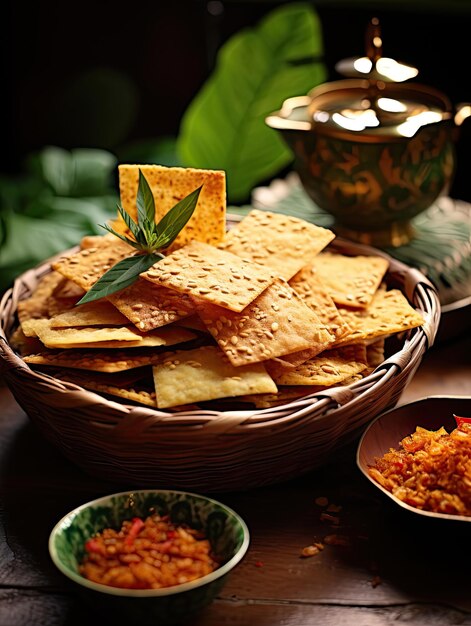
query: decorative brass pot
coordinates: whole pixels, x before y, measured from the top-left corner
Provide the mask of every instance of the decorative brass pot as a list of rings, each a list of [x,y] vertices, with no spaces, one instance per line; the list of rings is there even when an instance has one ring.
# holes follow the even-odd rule
[[[371,63],[367,78],[347,79],[323,84],[315,88],[306,96],[290,98],[284,102],[281,109],[266,118],[266,124],[280,132],[296,156],[294,166],[306,191],[318,206],[334,216],[336,232],[344,237],[378,246],[401,245],[413,238],[412,218],[429,207],[439,195],[447,190],[455,168],[456,117],[449,99],[439,91],[421,84],[392,82],[394,74],[411,68],[383,58],[376,49],[371,55],[360,59]],[[466,113],[464,106],[457,115],[463,119]],[[379,58],[386,62],[386,70],[378,64]],[[392,68],[388,77],[378,71],[378,67],[387,72]]]

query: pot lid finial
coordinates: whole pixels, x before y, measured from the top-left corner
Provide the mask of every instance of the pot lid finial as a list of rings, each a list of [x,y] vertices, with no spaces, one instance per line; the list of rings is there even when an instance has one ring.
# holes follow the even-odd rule
[[[380,22],[378,18],[373,17],[367,26],[365,38],[365,56],[361,57],[353,57],[342,60],[336,64],[335,68],[337,72],[347,77],[362,78],[372,81],[397,82],[403,82],[415,77],[418,73],[418,69],[408,64],[400,62],[388,57],[383,57],[383,39],[382,39]]]

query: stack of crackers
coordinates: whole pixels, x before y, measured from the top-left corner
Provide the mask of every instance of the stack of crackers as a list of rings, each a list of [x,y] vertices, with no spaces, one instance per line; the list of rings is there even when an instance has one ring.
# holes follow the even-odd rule
[[[389,263],[381,256],[345,256],[328,250],[334,232],[293,217],[255,209],[226,233],[225,172],[155,166],[121,165],[119,169],[121,198],[124,209],[134,218],[140,168],[150,185],[155,199],[157,221],[177,202],[203,184],[196,211],[165,256],[128,287],[104,299],[76,306],[78,301],[109,268],[135,251],[113,235],[83,238],[79,251],[67,254],[52,264],[51,272],[44,275],[33,294],[18,304],[19,326],[10,341],[26,362],[60,379],[100,393],[162,409],[179,410],[204,406],[234,406],[234,400],[263,409],[334,386],[346,385],[365,376],[384,360],[384,338],[424,324],[422,316],[397,289],[387,290],[383,282]],[[114,226],[126,229],[118,219]]]

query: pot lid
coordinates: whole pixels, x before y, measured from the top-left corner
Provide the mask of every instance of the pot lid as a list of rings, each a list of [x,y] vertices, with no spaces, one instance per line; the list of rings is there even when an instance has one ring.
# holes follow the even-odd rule
[[[346,59],[337,64],[336,69],[342,74],[353,78],[324,84],[310,91],[311,102],[308,108],[309,118],[317,131],[334,134],[345,132],[372,138],[376,136],[380,140],[389,137],[413,137],[422,126],[436,123],[451,117],[451,104],[442,93],[424,85],[403,83],[418,74],[418,70],[412,66],[382,56],[382,41],[379,22],[376,17],[372,19],[368,27],[366,35],[366,56]]]

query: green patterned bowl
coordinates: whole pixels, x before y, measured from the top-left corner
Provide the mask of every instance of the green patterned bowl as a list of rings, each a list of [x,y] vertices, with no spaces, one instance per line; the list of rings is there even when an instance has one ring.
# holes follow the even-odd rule
[[[211,602],[223,586],[227,575],[243,558],[249,546],[249,531],[243,520],[230,508],[208,497],[180,491],[152,490],[139,490],[108,495],[77,507],[60,520],[52,531],[49,540],[49,552],[54,563],[60,571],[78,586],[77,590],[92,607],[112,621],[145,624],[175,624],[185,620]],[[214,553],[222,559],[222,565],[210,574],[191,582],[155,590],[122,589],[95,583],[82,576],[78,571],[78,565],[85,553],[84,544],[87,539],[107,527],[119,528],[124,520],[137,516],[145,517],[153,511],[169,516],[173,523],[182,524],[204,531],[211,544]]]

